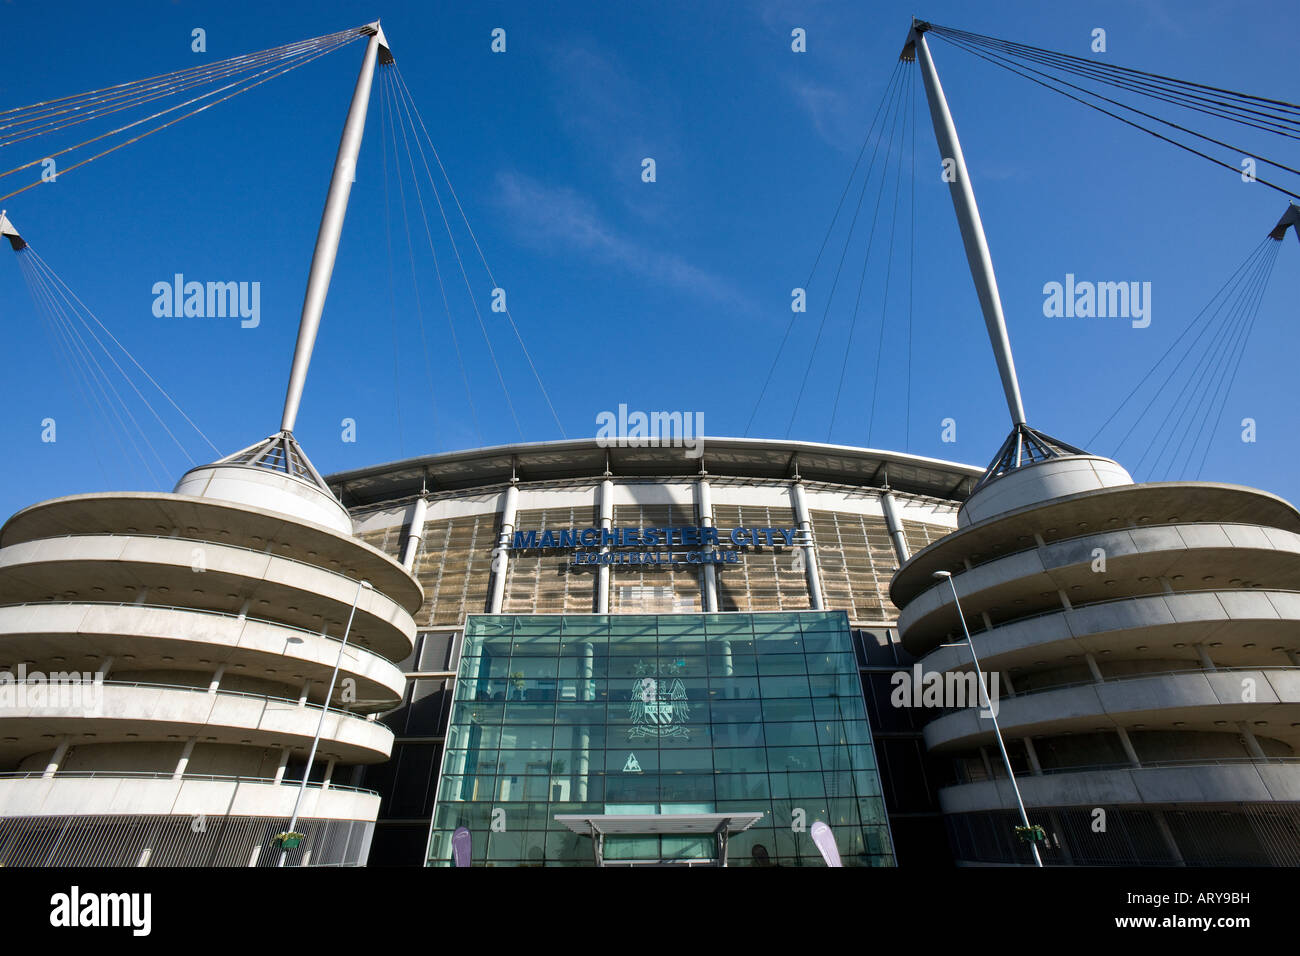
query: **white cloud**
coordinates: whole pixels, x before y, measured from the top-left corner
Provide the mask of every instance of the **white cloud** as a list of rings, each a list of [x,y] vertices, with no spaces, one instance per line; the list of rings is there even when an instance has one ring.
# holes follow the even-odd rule
[[[548,186],[518,172],[500,172],[497,177],[497,200],[510,221],[525,240],[543,249],[553,250],[559,245],[584,253],[603,263],[615,265],[632,274],[667,285],[687,294],[747,308],[743,297],[730,282],[694,265],[680,255],[657,247],[651,242],[624,233],[606,219],[590,199],[567,187]]]

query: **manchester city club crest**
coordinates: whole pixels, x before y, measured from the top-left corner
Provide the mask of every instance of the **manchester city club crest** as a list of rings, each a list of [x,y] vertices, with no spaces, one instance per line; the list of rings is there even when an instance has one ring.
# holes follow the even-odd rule
[[[633,725],[628,733],[628,738],[671,738],[690,739],[690,729],[685,725],[690,715],[690,704],[683,681],[679,678],[652,675],[636,677],[633,682],[629,712]],[[638,666],[638,671],[646,670],[642,666]]]

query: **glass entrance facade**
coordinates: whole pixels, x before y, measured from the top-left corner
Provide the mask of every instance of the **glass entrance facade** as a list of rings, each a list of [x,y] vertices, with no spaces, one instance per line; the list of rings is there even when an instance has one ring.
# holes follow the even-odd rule
[[[891,841],[846,613],[817,612],[633,615],[476,615],[468,618],[427,856],[428,865],[450,865],[452,831],[464,825],[472,834],[473,862],[491,865],[592,865],[592,842],[554,822],[555,814],[643,814],[763,812],[759,825],[730,839],[729,865],[824,865],[808,833],[818,819],[832,826],[844,865],[893,865]],[[712,838],[652,836],[606,842],[610,860],[700,860],[714,854]]]

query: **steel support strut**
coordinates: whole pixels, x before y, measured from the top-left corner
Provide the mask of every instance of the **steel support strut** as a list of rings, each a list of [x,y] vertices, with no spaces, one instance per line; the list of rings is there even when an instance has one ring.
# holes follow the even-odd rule
[[[955,126],[924,35],[930,25],[914,20],[901,56],[906,62],[916,58],[920,66],[936,138],[946,167],[945,171],[971,274],[974,281],[1001,379],[1006,400],[1014,425],[1024,425],[1026,420],[997,283],[979,211]]]
[[[384,60],[391,61],[386,40],[379,24],[374,22],[341,138],[312,258],[281,423],[281,432],[293,431],[335,261],[362,138],[376,62],[382,50]]]

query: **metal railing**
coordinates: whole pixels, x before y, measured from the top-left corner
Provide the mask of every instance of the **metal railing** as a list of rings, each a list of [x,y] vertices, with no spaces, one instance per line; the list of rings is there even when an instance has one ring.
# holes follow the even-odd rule
[[[39,602],[34,601],[0,604],[0,611],[11,608],[34,607],[48,608],[58,606],[88,605],[106,607],[140,608],[154,610],[177,611],[194,614],[219,616],[233,620],[243,620],[287,630],[327,640],[337,644],[342,640],[314,630],[272,620],[229,611],[150,603],[121,602],[74,599],[72,600]],[[379,657],[381,655],[353,643],[349,643],[348,650],[356,650]]]
[[[45,541],[89,537],[127,539],[133,538],[164,541],[171,541],[201,546],[234,550],[278,559],[321,571],[355,584],[357,580],[338,570],[298,558],[280,554],[269,548],[258,549],[242,545],[188,537],[130,532],[86,532],[52,535],[13,545],[13,547]]]
[[[1199,674],[1234,673],[1264,671],[1300,671],[1300,667],[1293,665],[1260,665],[1256,666],[1220,667],[1214,669],[1196,668],[1142,672],[1104,678],[1100,681],[1090,679],[1043,686],[1010,694],[998,694],[996,703],[1001,706],[1007,702],[1065,689],[1084,687],[1099,687],[1139,680]],[[977,708],[983,709],[977,698],[977,702],[959,706],[924,708],[937,719]],[[972,672],[960,672],[964,675]]]
[[[1262,526],[1255,523],[1215,521],[1173,521],[1147,524],[1139,524],[1128,527],[1111,529],[1099,529],[1050,541],[1045,541],[1042,547],[1036,544],[1012,551],[997,554],[979,561],[972,560],[969,568],[963,569],[962,573],[1008,558],[1053,547],[1057,545],[1081,540],[1107,534],[1119,534],[1151,528],[1172,528],[1194,526],[1206,526],[1252,528],[1258,528]],[[959,577],[960,573],[954,571],[954,576]]]
[[[114,770],[94,771],[69,771],[59,770],[46,779],[115,779],[119,778],[175,780],[179,782],[192,781],[209,781],[276,785],[296,789],[300,784],[299,780],[281,780],[278,784],[274,777],[256,777],[237,775],[183,773],[179,778],[171,772],[127,771]],[[325,789],[321,781],[310,781],[307,788],[337,790],[375,796],[381,795],[374,790],[331,783]],[[0,772],[0,780],[45,778],[45,771],[36,770],[32,771],[12,771]]]
[[[321,710],[321,705],[308,702],[300,702],[298,698],[289,698],[256,692],[221,689],[211,690],[207,687],[200,687],[193,685],[166,684],[142,681],[93,680],[89,681],[56,681],[28,679],[19,681],[5,682],[9,686],[34,686],[45,687],[90,686],[148,688],[183,691],[208,696],[220,695],[241,697],[261,701],[292,704],[293,709]],[[323,710],[366,723],[377,723],[367,718],[341,708],[326,706]]]
[[[1038,687],[1004,696],[1001,700],[1012,700],[1063,689],[1087,686],[1101,686],[1148,678],[1177,676],[1193,674],[1206,674],[1263,671],[1300,671],[1295,665],[1256,665],[1249,666],[1217,667],[1213,669],[1201,668],[1192,668],[1132,673],[1114,677],[1104,677],[1102,681],[1092,680],[1084,680]]]
[[[1213,766],[1268,765],[1289,765],[1300,764],[1300,756],[1259,758],[1248,756],[1235,757],[1204,757],[1173,760],[1142,760],[1138,766],[1128,761],[1042,768],[1041,774],[1033,774],[1027,770],[1022,774],[1018,771],[1018,777],[1031,780],[1036,776],[1049,776],[1061,774],[1114,771],[1129,771],[1138,772],[1151,769],[1170,769]],[[966,778],[944,786],[956,787],[1007,779],[1005,774],[983,775],[975,777],[959,771],[957,776]]]
[[[1072,603],[1070,607],[1059,606],[1040,611],[1011,618],[994,623],[992,627],[983,626],[969,632],[974,635],[986,634],[1040,618],[1058,615],[1067,615],[1073,612],[1108,605],[1145,600],[1175,598],[1187,595],[1202,595],[1226,592],[1233,593],[1244,591],[1261,594],[1280,593],[1293,595],[1300,592],[1292,591],[1282,588],[1219,588],[1189,589],[1170,592],[1156,592],[1082,603]],[[982,623],[982,617],[974,618],[967,616],[967,623]],[[1183,622],[1170,620],[1169,624],[1178,624]]]

